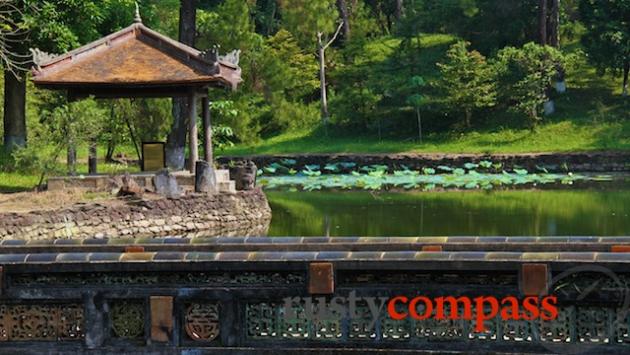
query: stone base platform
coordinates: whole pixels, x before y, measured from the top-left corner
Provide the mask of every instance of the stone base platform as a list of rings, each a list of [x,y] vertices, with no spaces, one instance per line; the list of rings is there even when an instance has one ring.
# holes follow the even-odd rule
[[[98,174],[96,175],[89,175],[52,177],[48,179],[48,191],[57,191],[72,188],[83,188],[93,190],[106,190],[110,185],[111,175]],[[217,187],[219,192],[236,192],[235,181],[230,180],[229,170],[225,169],[216,169]],[[195,176],[187,171],[171,172],[176,178],[179,185],[185,190],[194,190]],[[143,172],[130,174],[141,187],[153,188],[153,178],[156,172]]]

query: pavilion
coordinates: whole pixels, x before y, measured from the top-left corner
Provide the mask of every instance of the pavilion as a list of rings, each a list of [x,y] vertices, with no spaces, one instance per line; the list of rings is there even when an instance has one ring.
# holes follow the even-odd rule
[[[193,173],[199,156],[197,137],[197,100],[201,99],[203,123],[204,151],[204,160],[211,163],[213,159],[208,89],[212,87],[221,87],[235,90],[241,81],[241,70],[238,64],[238,51],[220,57],[216,48],[203,52],[169,38],[143,25],[137,10],[134,23],[130,26],[96,41],[59,56],[52,56],[34,49],[33,83],[40,88],[66,91],[69,99],[74,100],[92,96],[96,98],[187,97],[189,110],[188,125],[189,162],[188,169]]]

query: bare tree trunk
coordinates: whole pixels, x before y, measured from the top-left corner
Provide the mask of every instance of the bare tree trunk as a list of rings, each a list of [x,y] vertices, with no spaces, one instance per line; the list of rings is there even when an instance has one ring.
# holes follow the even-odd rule
[[[125,117],[125,121],[130,134],[130,137],[134,145],[135,150],[139,161],[142,167],[142,162],[144,158],[142,154],[138,145],[138,141],[137,140],[132,126],[129,117]]]
[[[550,45],[556,48],[560,48],[560,0],[552,0],[552,9],[550,23],[551,23],[550,36]]]
[[[317,33],[320,76],[321,105],[321,110],[322,120],[325,127],[327,127],[329,116],[327,97],[326,79],[325,54],[326,49],[336,40],[344,24],[343,20],[337,28],[334,34],[330,40],[326,43],[324,43],[322,31]]]
[[[22,73],[19,78],[9,71],[5,69],[4,74],[4,147],[5,151],[11,153],[16,147],[24,147],[26,144],[26,121],[25,117],[26,103],[26,76]]]
[[[550,22],[551,26],[550,33],[550,45],[555,48],[560,49],[560,0],[552,0],[552,6]],[[566,92],[565,74],[564,70],[565,69],[558,65],[557,71],[555,88],[558,93],[562,93]]]
[[[187,131],[187,121],[189,114],[188,102],[187,98],[173,98],[173,123],[167,139],[166,152],[166,163],[169,168],[176,170],[183,170],[185,163],[185,151]],[[196,0],[181,0],[180,5],[179,34],[179,41],[190,46],[194,46],[196,30]]]
[[[422,143],[422,124],[421,119],[420,108],[418,107],[416,107],[416,111],[418,127],[418,134],[419,142]]]
[[[547,0],[539,0],[539,28],[540,44],[542,45],[546,45],[547,43]]]
[[[396,0],[396,7],[395,14],[396,20],[400,20],[404,14],[404,5],[403,0]]]
[[[623,77],[623,84],[622,95],[626,97],[628,96],[629,82],[630,62],[629,60],[626,60],[624,64]]]
[[[342,31],[344,43],[350,39],[351,35],[351,31],[349,19],[350,14],[347,5],[346,0],[337,0],[337,5],[339,12],[340,15],[343,21],[343,26]]]
[[[97,145],[96,140],[92,140],[90,143],[89,147],[88,166],[88,173],[91,175],[97,174]]]
[[[320,82],[321,104],[321,114],[323,123],[326,127],[327,123],[328,125],[329,115],[327,97],[326,79],[325,64],[325,50],[324,45],[322,39],[322,33],[318,33],[318,52],[319,60]]]
[[[67,163],[68,175],[71,176],[75,176],[76,174],[76,167],[77,153],[75,144],[72,142],[70,142],[67,149]]]
[[[471,119],[472,113],[469,109],[465,110],[465,124],[466,128],[470,128],[471,126]]]

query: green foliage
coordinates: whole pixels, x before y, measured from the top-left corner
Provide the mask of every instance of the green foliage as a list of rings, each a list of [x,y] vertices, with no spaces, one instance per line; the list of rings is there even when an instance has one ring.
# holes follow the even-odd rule
[[[267,55],[262,68],[267,90],[275,94],[284,96],[293,100],[300,99],[315,92],[319,86],[319,82],[317,77],[318,67],[313,55],[301,49],[292,34],[286,30],[282,29],[266,41],[266,48]]]
[[[234,132],[230,127],[221,125],[213,125],[212,128],[212,139],[213,147],[221,151],[228,147],[232,147],[234,144],[232,140],[234,136]]]
[[[579,11],[582,21],[588,30],[582,38],[582,43],[589,55],[589,60],[602,70],[607,70],[620,71],[624,66],[630,66],[630,24],[628,19],[630,19],[630,0],[582,0],[579,5]]]
[[[213,45],[219,45],[223,51],[230,51],[236,49],[242,49],[245,55],[249,51],[256,40],[255,38],[254,25],[251,18],[252,5],[253,1],[249,0],[245,1],[241,0],[226,0],[217,7],[215,11],[198,10],[197,26],[199,35],[197,39],[197,45],[203,48],[209,48]]]
[[[268,113],[268,108],[264,103],[261,97],[251,94],[239,94],[230,98],[233,100],[220,100],[212,101],[211,108],[211,114],[213,118],[213,125],[229,126],[232,130],[233,136],[229,138],[235,142],[246,143],[257,142],[259,138],[260,128],[260,124],[258,117],[264,109]]]
[[[566,57],[558,50],[548,46],[542,46],[532,43],[528,43],[521,48],[507,47],[501,50],[498,54],[497,69],[499,73],[501,89],[504,99],[510,101],[514,110],[526,116],[531,127],[535,127],[538,121],[542,120],[543,104],[550,99],[547,92],[559,69],[566,65]]]
[[[31,139],[29,145],[16,151],[13,156],[14,158],[15,170],[23,172],[34,172],[41,174],[40,185],[45,174],[57,167],[59,157],[62,151],[70,147],[79,147],[99,138],[107,118],[107,111],[102,109],[93,98],[60,105],[49,111],[44,111],[41,118],[42,124],[31,128]]]
[[[445,93],[444,101],[451,112],[459,112],[463,111],[465,115],[465,125],[470,128],[472,114],[474,110],[493,106],[496,102],[496,80],[494,70],[486,61],[485,57],[476,51],[469,51],[467,47],[470,45],[462,40],[450,47],[447,53],[447,61],[444,63],[437,63],[442,76],[439,82],[439,86]]]
[[[290,32],[295,36],[303,48],[314,48],[316,41],[317,32],[328,33],[335,31],[335,24],[338,18],[338,12],[335,5],[335,0],[280,0],[283,23]]]
[[[426,0],[411,0],[405,2],[405,16],[397,28],[397,32],[402,36],[413,37],[422,32],[452,34],[473,43],[474,48],[478,49],[485,54],[490,54],[505,46],[520,46],[534,38],[537,26],[536,7],[534,2],[518,0],[442,0],[438,1]]]
[[[307,127],[313,127],[319,122],[320,116],[319,107],[318,103],[313,103],[309,105],[306,105],[300,102],[295,102],[289,101],[281,97],[274,97],[271,103],[271,114],[273,118],[274,125],[277,125],[279,131],[293,131]]]

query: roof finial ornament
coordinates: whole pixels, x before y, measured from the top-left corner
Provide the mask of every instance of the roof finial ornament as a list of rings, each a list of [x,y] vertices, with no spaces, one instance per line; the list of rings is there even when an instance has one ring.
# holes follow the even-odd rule
[[[135,3],[135,13],[134,22],[137,23],[142,23],[142,18],[141,18],[139,6],[137,0]]]

